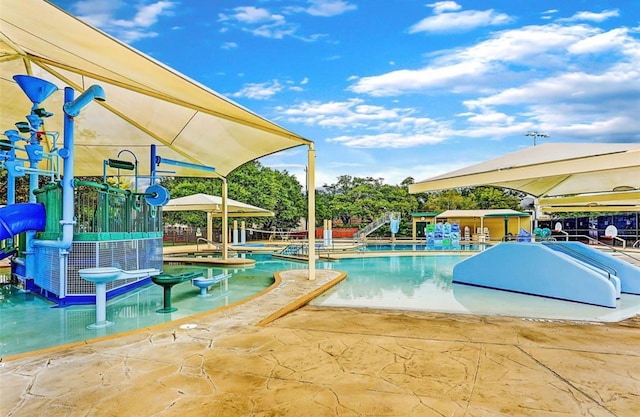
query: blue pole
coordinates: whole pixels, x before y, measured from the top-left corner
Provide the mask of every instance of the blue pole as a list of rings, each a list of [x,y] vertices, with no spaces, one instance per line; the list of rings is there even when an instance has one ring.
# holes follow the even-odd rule
[[[8,180],[7,189],[7,205],[10,205],[15,204],[15,177],[12,172],[11,170],[7,170],[7,182]]]
[[[156,168],[157,164],[156,145],[152,143],[150,153],[151,153],[150,166],[151,185],[155,185]]]

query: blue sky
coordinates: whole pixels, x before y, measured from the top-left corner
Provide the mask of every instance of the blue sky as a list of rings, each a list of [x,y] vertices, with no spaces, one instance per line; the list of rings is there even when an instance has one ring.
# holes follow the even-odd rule
[[[388,184],[398,184],[409,175],[417,181],[534,145],[533,138],[525,135],[529,130],[549,134],[548,138],[537,138],[537,142],[640,142],[640,0],[489,1],[339,0],[200,0],[53,0],[56,5],[264,117],[315,142],[317,151],[316,186],[336,182],[338,175],[381,178]],[[262,164],[294,173],[304,185],[306,146],[261,159]]]

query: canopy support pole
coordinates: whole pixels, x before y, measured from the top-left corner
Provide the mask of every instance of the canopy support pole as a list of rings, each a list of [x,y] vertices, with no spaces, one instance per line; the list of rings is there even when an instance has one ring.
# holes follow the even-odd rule
[[[212,248],[211,243],[213,239],[212,222],[212,215],[211,211],[206,213],[207,217],[207,246],[210,250]]]
[[[222,180],[222,231],[221,235],[222,251],[222,259],[227,261],[228,257],[228,206],[227,202],[228,188],[227,179],[223,177]]]
[[[315,209],[315,152],[314,145],[312,142],[308,144],[309,148],[308,153],[307,187],[308,205],[308,220],[307,224],[308,234],[308,276],[309,280],[315,280],[315,259],[316,255],[315,240],[315,224],[316,220]]]

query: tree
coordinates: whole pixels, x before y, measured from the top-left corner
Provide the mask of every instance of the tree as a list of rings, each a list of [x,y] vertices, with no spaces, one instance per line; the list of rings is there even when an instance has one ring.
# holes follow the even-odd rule
[[[459,190],[451,189],[452,190],[447,190],[429,193],[426,193],[426,198],[420,210],[427,211],[434,211],[438,212],[455,209],[476,209],[476,204],[471,197],[462,195]]]
[[[347,176],[340,176],[335,184],[324,185],[321,199],[325,207],[329,201],[331,219],[339,218],[345,225],[351,224],[353,218],[361,219],[365,223],[371,222],[386,212],[399,212],[407,216],[418,208],[418,202],[414,195],[408,194],[408,186],[410,182],[406,180],[399,186],[384,184],[383,179],[370,177],[362,178]]]
[[[29,177],[26,175],[22,177],[17,177],[15,183],[15,202],[29,202]],[[0,169],[0,205],[6,205],[7,203],[8,177],[6,169]]]
[[[301,185],[294,176],[286,171],[280,171],[262,166],[257,160],[245,164],[230,173],[227,178],[229,198],[269,210],[275,213],[275,217],[270,218],[261,217],[244,219],[250,223],[256,223],[260,228],[269,229],[273,227],[290,229],[296,227],[305,213],[306,204]],[[172,198],[174,198],[200,193],[215,195],[222,195],[222,183],[219,179],[201,178],[166,178],[162,183],[169,191]],[[201,227],[206,225],[206,215],[202,213],[168,212],[164,214],[167,222],[186,223]]]
[[[520,200],[524,197],[523,193],[511,190],[501,189],[493,187],[475,187],[468,190],[469,191],[469,195],[475,202],[477,208],[480,209],[505,208],[517,210],[519,209]]]

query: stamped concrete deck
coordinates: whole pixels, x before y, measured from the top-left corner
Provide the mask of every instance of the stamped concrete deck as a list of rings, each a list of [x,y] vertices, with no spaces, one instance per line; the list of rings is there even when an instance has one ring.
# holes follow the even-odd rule
[[[22,357],[4,358],[0,365],[0,415],[7,416],[361,416],[554,416],[615,416],[634,417],[640,415],[640,317],[614,324],[586,323],[388,311],[296,307],[306,301],[306,295],[341,277],[339,272],[321,270],[316,281],[307,281],[305,271],[282,272],[279,287],[242,305],[96,342]]]

